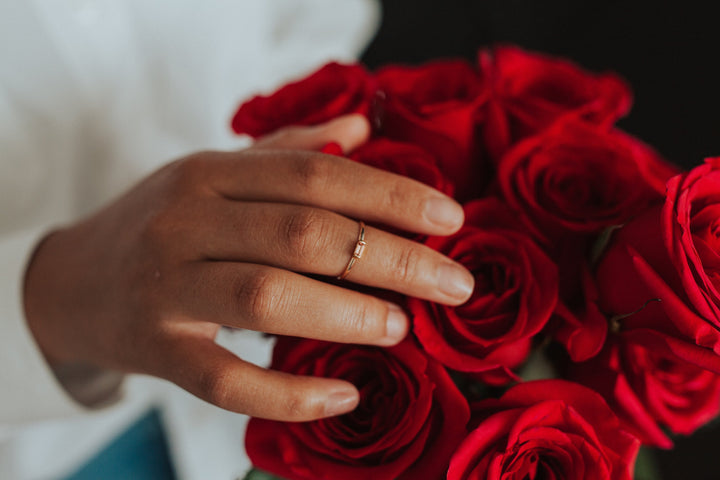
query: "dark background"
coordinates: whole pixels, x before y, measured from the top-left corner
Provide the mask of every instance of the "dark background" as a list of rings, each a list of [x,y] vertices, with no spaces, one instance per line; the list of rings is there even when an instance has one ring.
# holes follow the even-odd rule
[[[621,127],[647,141],[673,162],[688,167],[700,163],[705,156],[720,156],[720,18],[715,11],[713,1],[644,2],[609,0],[598,2],[577,0],[384,0],[383,5],[383,21],[379,33],[364,55],[363,61],[372,68],[390,62],[419,63],[429,59],[448,56],[475,59],[477,47],[500,43],[513,43],[524,47],[570,58],[592,71],[614,70],[627,79],[635,91],[635,105],[629,116],[620,122]]]
[[[473,61],[478,47],[499,43],[509,43],[569,58],[593,71],[613,70],[625,77],[635,90],[635,105],[629,116],[620,122],[621,127],[652,145],[669,160],[688,168],[700,163],[705,156],[720,156],[720,23],[712,1],[643,2],[608,0],[601,2],[576,0],[384,0],[383,22],[376,38],[364,54],[363,61],[372,68],[391,62],[415,64],[438,57],[464,57]],[[677,438],[675,450],[655,454],[664,480],[692,478],[701,480],[720,479],[720,427],[706,428],[687,439]]]

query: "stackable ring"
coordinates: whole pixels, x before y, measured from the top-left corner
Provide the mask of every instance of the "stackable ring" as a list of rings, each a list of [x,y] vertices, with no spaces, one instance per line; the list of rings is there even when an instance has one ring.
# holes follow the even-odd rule
[[[351,257],[348,262],[342,274],[337,277],[340,281],[346,278],[357,261],[361,259],[364,252],[367,244],[365,241],[365,226],[364,222],[360,221],[358,226],[360,227],[359,232],[358,239]]]

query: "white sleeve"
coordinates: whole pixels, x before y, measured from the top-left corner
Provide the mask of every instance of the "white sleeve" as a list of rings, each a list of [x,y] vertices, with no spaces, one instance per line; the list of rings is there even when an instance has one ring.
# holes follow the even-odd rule
[[[76,217],[80,198],[76,193],[82,187],[78,182],[80,151],[77,147],[84,104],[88,103],[80,94],[77,78],[30,1],[0,2],[0,146],[0,425],[4,426],[75,414],[85,410],[84,405],[95,405],[112,397],[119,384],[118,375],[84,371],[72,366],[54,372],[43,357],[25,320],[22,295],[25,268],[37,244],[52,226],[66,222]]]
[[[170,9],[165,2],[130,0],[123,2],[51,2],[36,0],[1,0],[0,13],[0,424],[18,423],[84,411],[82,405],[98,405],[113,398],[120,376],[70,369],[53,372],[46,363],[25,323],[22,302],[22,286],[25,267],[36,245],[51,226],[68,223],[93,210],[166,161],[195,150],[238,148],[242,141],[231,133],[228,122],[241,99],[314,69],[330,59],[351,60],[361,50],[376,27],[380,9],[374,0],[313,0],[177,1]]]

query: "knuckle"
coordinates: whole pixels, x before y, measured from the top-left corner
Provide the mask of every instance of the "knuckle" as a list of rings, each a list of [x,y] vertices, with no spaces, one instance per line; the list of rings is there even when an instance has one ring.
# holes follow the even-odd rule
[[[312,262],[317,259],[318,254],[323,250],[323,243],[327,241],[328,220],[320,211],[315,209],[304,208],[286,217],[282,225],[283,246],[290,255],[296,258],[302,258],[307,261]]]
[[[177,234],[182,227],[188,224],[189,213],[198,203],[196,192],[204,183],[204,178],[207,174],[211,153],[198,153],[176,161],[164,167],[147,181],[154,182],[153,188],[159,192],[148,205],[142,226],[142,235],[148,240],[165,239],[168,234]]]
[[[363,303],[350,311],[347,317],[345,328],[351,334],[351,338],[374,339],[384,335],[384,322],[380,321],[380,316],[377,309],[372,305],[367,303]]]
[[[404,247],[396,257],[393,269],[394,276],[403,283],[407,284],[414,283],[418,276],[418,266],[420,259],[420,254],[416,248],[412,247]]]
[[[320,195],[327,190],[329,182],[333,179],[333,162],[321,155],[317,154],[308,154],[297,159],[295,165],[295,177],[297,182],[297,186],[308,196],[312,198]]]
[[[170,192],[177,195],[181,195],[189,191],[196,190],[205,180],[208,174],[213,158],[215,158],[215,152],[207,151],[195,153],[176,161],[169,165],[168,173],[169,177],[169,186]]]
[[[174,186],[179,187],[186,187],[193,184],[196,179],[199,172],[202,171],[205,165],[205,160],[203,154],[194,154],[180,160],[175,163],[172,179]]]
[[[292,390],[285,393],[283,397],[281,406],[283,416],[289,419],[301,419],[310,418],[318,416],[320,409],[315,405],[311,401],[308,395],[305,395],[303,391]]]
[[[381,206],[386,212],[391,213],[394,217],[405,218],[411,218],[422,217],[427,195],[425,191],[406,178],[396,179],[387,187],[383,202],[381,202]]]
[[[240,280],[236,292],[237,300],[241,315],[257,329],[263,320],[279,307],[283,293],[284,288],[283,283],[278,275],[266,270],[261,270],[254,273],[247,278]]]
[[[157,244],[161,245],[165,243],[165,239],[171,236],[176,227],[177,220],[172,209],[167,207],[159,208],[149,215],[142,230],[142,236],[146,244]]]
[[[401,215],[407,215],[412,213],[409,207],[409,198],[410,198],[408,190],[402,181],[395,181],[388,187],[385,199],[385,206],[388,211],[397,213]]]
[[[200,394],[206,401],[222,408],[230,408],[232,401],[232,382],[227,372],[220,368],[204,371],[201,375],[199,381],[199,386]]]

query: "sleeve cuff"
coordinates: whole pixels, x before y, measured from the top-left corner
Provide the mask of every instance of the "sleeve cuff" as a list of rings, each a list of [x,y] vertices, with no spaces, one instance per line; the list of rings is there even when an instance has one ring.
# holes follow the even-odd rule
[[[47,229],[39,228],[0,236],[0,383],[2,390],[0,397],[0,422],[8,425],[73,415],[83,412],[88,407],[100,406],[117,398],[122,375],[112,372],[96,371],[73,366],[52,370],[46,361],[25,321],[23,302],[23,284],[25,269],[36,246]]]

